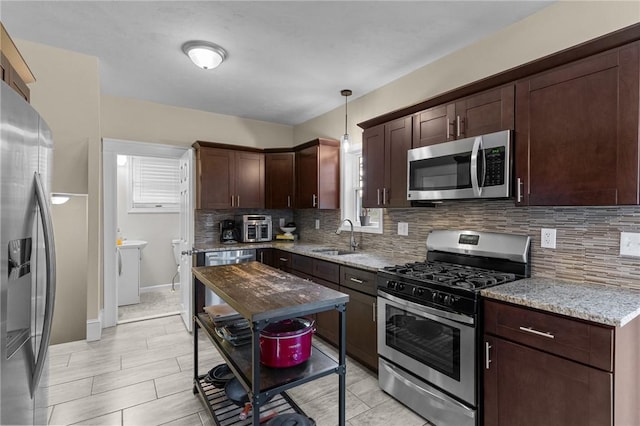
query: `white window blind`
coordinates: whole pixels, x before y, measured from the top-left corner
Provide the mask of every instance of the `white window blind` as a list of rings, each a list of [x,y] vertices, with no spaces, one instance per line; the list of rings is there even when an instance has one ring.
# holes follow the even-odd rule
[[[132,156],[131,161],[131,207],[133,211],[141,209],[148,210],[179,211],[179,160],[175,159],[151,157],[140,157]]]
[[[355,229],[360,232],[371,233],[383,233],[383,210],[376,208],[362,209],[363,185],[364,181],[362,149],[361,145],[352,144],[348,152],[343,153],[341,181],[342,185],[342,219],[350,219],[354,225]],[[370,224],[364,227],[360,222],[360,215],[370,215]],[[342,227],[346,230],[350,229],[349,225],[343,224]]]

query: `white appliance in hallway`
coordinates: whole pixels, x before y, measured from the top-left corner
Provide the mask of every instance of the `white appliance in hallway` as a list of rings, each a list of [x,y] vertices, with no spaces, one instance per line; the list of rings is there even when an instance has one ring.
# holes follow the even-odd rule
[[[52,158],[53,144],[49,128],[36,111],[2,81],[0,98],[0,203],[0,424],[47,424],[47,355],[50,338],[55,292],[55,256],[50,201]]]

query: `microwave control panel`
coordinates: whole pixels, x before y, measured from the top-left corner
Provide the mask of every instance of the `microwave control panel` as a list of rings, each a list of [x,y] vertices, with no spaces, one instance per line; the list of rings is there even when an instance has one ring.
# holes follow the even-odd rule
[[[505,181],[505,149],[504,145],[499,147],[485,149],[484,153],[486,164],[486,172],[483,187],[503,185]]]

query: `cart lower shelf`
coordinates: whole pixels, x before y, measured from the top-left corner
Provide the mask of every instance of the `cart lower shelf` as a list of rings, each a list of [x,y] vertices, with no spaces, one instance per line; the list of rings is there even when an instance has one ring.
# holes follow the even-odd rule
[[[224,389],[217,388],[203,379],[207,376],[205,375],[199,377],[197,381],[194,381],[194,393],[199,393],[204,402],[208,408],[216,425],[221,426],[239,426],[252,425],[252,416],[250,411],[246,419],[239,418],[244,408],[236,405],[227,398]],[[266,403],[260,410],[260,424],[265,424],[272,418],[280,414],[295,413],[305,415],[298,405],[284,392],[283,392]]]

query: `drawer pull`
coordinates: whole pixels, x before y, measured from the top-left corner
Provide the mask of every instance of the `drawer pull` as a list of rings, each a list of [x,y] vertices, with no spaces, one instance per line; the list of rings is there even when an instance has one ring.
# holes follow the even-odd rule
[[[363,281],[356,278],[350,277],[350,281],[360,284],[364,283],[363,282]]]
[[[548,332],[544,332],[536,330],[531,327],[522,327],[522,326],[518,328],[522,331],[534,334],[540,336],[552,339],[556,338],[555,337],[554,335]]]
[[[488,341],[485,341],[485,369],[489,370],[490,368],[490,363],[492,362],[490,358],[490,350],[492,347]]]
[[[288,260],[289,259],[285,258],[280,257],[279,260],[283,262],[287,262]]]

